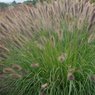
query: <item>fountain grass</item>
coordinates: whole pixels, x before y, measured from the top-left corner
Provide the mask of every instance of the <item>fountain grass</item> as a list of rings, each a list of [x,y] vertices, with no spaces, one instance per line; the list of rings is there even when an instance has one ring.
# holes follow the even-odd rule
[[[16,78],[11,76],[9,77],[14,79],[13,83],[11,80],[12,85],[11,83],[9,87],[13,86],[12,90],[11,88],[8,95],[56,95],[94,95],[95,93],[94,89],[95,87],[95,45],[94,40],[90,38],[89,34],[89,33],[86,26],[85,25],[82,29],[78,29],[75,27],[74,31],[70,32],[66,26],[66,24],[61,26],[63,26],[63,27],[62,31],[57,33],[57,32],[46,31],[44,30],[39,32],[39,34],[35,35],[34,36],[29,43],[27,43],[22,47],[24,48],[19,48],[12,46],[10,47],[10,51],[11,51],[8,57],[4,62],[6,65],[7,63],[10,68],[14,68],[11,66],[14,64],[18,64],[22,69],[22,70],[17,72],[21,77]],[[63,34],[61,39],[60,40],[59,33]],[[90,39],[90,43],[88,40]]]
[[[78,0],[73,1],[71,0],[64,0],[64,2],[60,0],[49,3],[49,4],[44,2],[42,3],[39,2],[35,7],[27,7],[26,5],[15,8],[10,11],[9,9],[6,14],[0,21],[0,74],[0,78],[2,85],[0,85],[0,93],[2,93],[2,95],[95,95],[95,90],[94,92],[95,86],[95,39],[94,18],[95,20],[94,14],[94,10],[95,8],[93,2],[91,5],[89,1],[83,0],[78,1]]]

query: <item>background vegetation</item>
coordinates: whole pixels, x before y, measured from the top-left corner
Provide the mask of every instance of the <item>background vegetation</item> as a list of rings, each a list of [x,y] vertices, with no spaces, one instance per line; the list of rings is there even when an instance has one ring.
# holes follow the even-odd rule
[[[0,8],[5,8],[9,6],[14,6],[19,4],[21,3],[16,3],[16,1],[14,1],[10,4],[2,2],[0,2]],[[51,2],[53,0],[34,0],[30,1],[32,0],[28,0],[23,2],[25,4],[31,4],[35,5],[36,3],[36,2],[40,1],[41,2],[48,1],[46,2]],[[91,2],[95,2],[95,0],[90,0]]]

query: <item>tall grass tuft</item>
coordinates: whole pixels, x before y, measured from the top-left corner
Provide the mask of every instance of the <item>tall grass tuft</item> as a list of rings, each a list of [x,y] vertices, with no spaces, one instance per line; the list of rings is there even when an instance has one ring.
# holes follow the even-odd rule
[[[6,95],[5,94],[4,90],[6,90],[7,95],[95,95],[95,55],[94,22],[94,10],[95,8],[93,2],[92,4],[87,0],[67,0],[61,1],[63,0],[56,0],[58,1],[53,1],[49,4],[45,2],[42,3],[38,2],[35,6],[31,7],[24,5],[14,8],[10,10],[7,10],[7,14],[5,14],[3,18],[0,21],[0,40],[1,40],[0,44],[4,46],[4,47],[0,50],[4,52],[4,56],[0,56],[2,58],[1,62],[5,65],[3,67],[2,63],[0,66],[0,70],[3,74],[0,74],[0,80],[2,80],[2,84],[0,88],[2,88],[0,91],[2,95]],[[9,73],[4,72],[7,70]]]

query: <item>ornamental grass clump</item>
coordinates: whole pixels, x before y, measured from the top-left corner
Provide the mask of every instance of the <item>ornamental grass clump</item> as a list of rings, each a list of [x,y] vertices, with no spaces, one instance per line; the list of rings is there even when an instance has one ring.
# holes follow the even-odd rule
[[[95,19],[94,15],[94,10],[95,8],[93,2],[92,4],[87,0],[67,0],[61,1],[63,0],[59,0],[57,1],[53,1],[49,4],[45,2],[41,3],[39,1],[35,6],[31,7],[24,5],[14,8],[10,10],[7,10],[7,15],[6,12],[4,16],[0,21],[0,40],[1,40],[0,44],[2,44],[7,50],[6,52],[6,49],[2,49],[3,52],[0,57],[1,58],[0,62],[4,64],[0,70],[4,76],[3,81],[1,77],[0,78],[2,85],[0,85],[2,95],[91,95],[95,95],[95,54],[94,23],[94,19]],[[10,73],[6,75],[3,71],[7,68],[8,71],[10,69],[15,72]],[[4,90],[6,90],[6,94],[5,94]]]

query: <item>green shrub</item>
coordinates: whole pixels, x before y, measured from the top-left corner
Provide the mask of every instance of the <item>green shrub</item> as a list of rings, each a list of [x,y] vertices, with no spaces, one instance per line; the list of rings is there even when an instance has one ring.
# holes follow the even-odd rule
[[[2,9],[8,7],[8,4],[0,2],[0,8]]]

